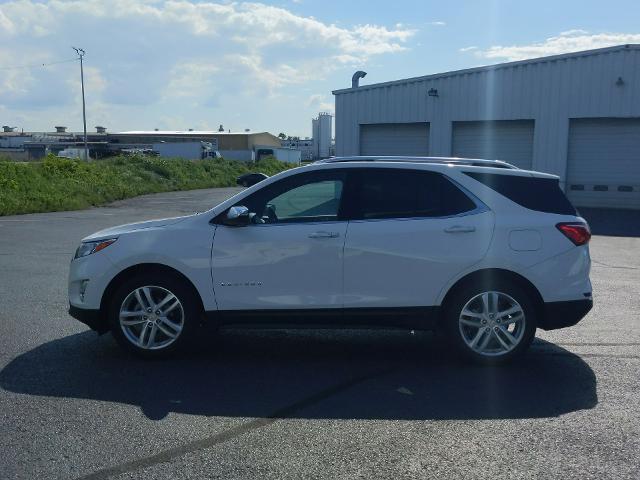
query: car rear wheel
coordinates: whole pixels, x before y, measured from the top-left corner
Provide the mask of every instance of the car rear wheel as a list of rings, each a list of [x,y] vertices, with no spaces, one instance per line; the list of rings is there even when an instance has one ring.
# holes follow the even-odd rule
[[[187,345],[198,326],[200,317],[197,299],[194,293],[179,278],[151,275],[140,275],[124,283],[117,291],[112,300],[109,311],[109,320],[112,333],[119,344],[127,350],[137,355],[149,358],[166,356]]]
[[[480,363],[493,364],[505,362],[519,355],[528,348],[534,337],[536,326],[535,310],[531,301],[521,288],[515,285],[498,282],[494,284],[462,289],[453,297],[446,314],[446,325],[448,336],[453,346],[466,357]]]

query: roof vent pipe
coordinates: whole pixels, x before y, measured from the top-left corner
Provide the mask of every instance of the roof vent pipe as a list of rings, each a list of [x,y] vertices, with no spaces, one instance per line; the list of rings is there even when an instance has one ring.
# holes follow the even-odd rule
[[[359,79],[364,77],[368,74],[367,73],[363,71],[357,71],[353,74],[352,79],[352,88],[358,88],[359,86]]]

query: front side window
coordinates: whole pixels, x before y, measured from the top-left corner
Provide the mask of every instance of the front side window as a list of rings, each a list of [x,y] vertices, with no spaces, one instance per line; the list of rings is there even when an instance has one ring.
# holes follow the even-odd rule
[[[337,221],[339,217],[341,200],[345,181],[344,172],[311,172],[290,177],[267,187],[255,193],[241,202],[255,215],[253,223],[260,224],[298,223],[303,222]]]
[[[422,217],[441,217],[455,215],[476,209],[474,202],[454,184],[439,173],[404,169],[365,169],[358,176],[355,198],[356,206],[353,218],[360,219],[407,218]]]
[[[268,201],[266,206],[279,222],[304,221],[333,220],[337,219],[343,185],[341,180],[326,180],[303,185],[283,193]]]

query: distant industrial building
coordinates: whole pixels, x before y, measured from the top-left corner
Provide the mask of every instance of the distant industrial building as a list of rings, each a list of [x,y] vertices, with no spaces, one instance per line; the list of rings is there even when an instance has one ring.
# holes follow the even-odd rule
[[[456,71],[363,86],[334,91],[336,108],[336,155],[422,155],[501,159],[525,169],[533,169],[558,175],[570,199],[576,206],[640,208],[640,45],[624,45],[614,47]]]
[[[283,147],[295,149],[300,150],[301,154],[301,159],[304,161],[312,161],[314,158],[314,151],[315,151],[313,138],[306,138],[291,137],[282,140],[281,143]]]
[[[214,149],[214,145],[210,142],[196,141],[186,142],[188,141],[172,142],[161,141],[152,145],[152,152],[160,157],[175,158],[179,158],[191,160],[200,160],[208,158],[220,158],[220,153]]]
[[[222,131],[196,131],[192,130],[182,131],[163,131],[153,130],[151,131],[128,131],[106,135],[111,149],[152,148],[154,144],[161,142],[193,142],[197,141],[210,143],[214,151],[219,151],[222,156],[227,159],[243,161],[252,161],[260,149],[280,148],[281,144],[279,138],[267,132],[254,133],[250,132],[244,132],[234,133]]]
[[[25,150],[24,143],[32,138],[30,137],[32,136],[18,133],[11,135],[7,132],[4,132],[0,134],[0,158],[4,156],[13,160],[20,161],[26,161],[30,160],[28,152]]]
[[[330,113],[322,112],[318,114],[318,118],[312,120],[312,133],[314,141],[314,159],[321,159],[328,158],[331,154],[332,126],[332,116]]]
[[[65,149],[82,145],[78,134],[66,132],[66,127],[57,126],[55,132],[16,132],[14,127],[3,126],[3,130],[0,134],[0,155],[18,161],[28,161],[37,160],[50,153],[56,154]]]
[[[289,137],[280,141],[283,147],[299,149],[301,153],[302,160],[307,161],[317,160],[327,158],[334,154],[332,139],[332,115],[328,113],[320,112],[317,118],[312,119],[312,138]]]
[[[267,132],[244,132],[234,133],[226,131],[196,131],[192,130],[180,131],[128,131],[109,134],[104,126],[96,126],[96,132],[88,134],[89,151],[92,158],[100,158],[126,151],[153,151],[159,144],[189,143],[189,148],[182,149],[170,148],[158,148],[163,152],[184,152],[183,158],[206,158],[216,157],[209,152],[215,151],[227,159],[243,161],[252,161],[271,154],[287,162],[300,163],[300,152],[295,149],[281,147],[279,138]],[[5,126],[0,134],[0,155],[21,161],[37,160],[51,153],[73,156],[73,152],[83,148],[83,134],[66,131],[66,127],[56,125],[55,132],[29,133],[16,132],[10,127]],[[205,145],[200,149],[193,149],[193,145]],[[201,153],[193,155],[196,150]]]

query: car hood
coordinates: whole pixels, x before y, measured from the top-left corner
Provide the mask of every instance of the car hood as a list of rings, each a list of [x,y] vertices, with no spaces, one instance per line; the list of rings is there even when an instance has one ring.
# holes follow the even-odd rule
[[[193,215],[184,216],[167,218],[134,223],[111,227],[94,233],[82,239],[83,242],[115,237],[127,233],[139,230],[163,227],[176,224],[183,221],[188,218],[195,216]]]

